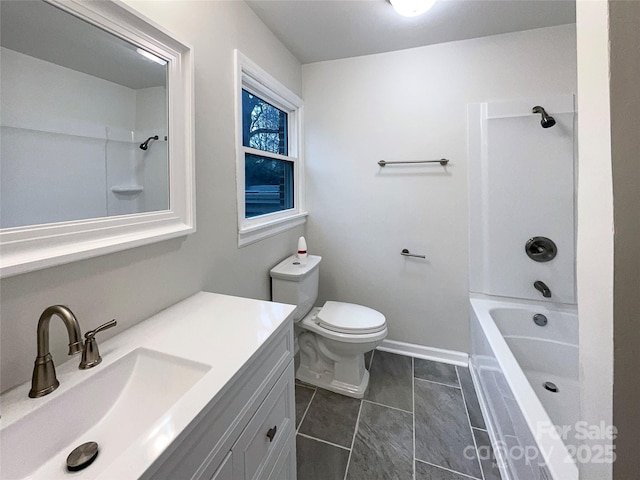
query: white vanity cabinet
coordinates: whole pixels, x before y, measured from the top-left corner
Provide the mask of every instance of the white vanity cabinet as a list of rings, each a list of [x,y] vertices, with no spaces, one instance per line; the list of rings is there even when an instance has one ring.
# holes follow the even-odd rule
[[[158,480],[296,480],[295,447],[295,418],[293,344],[293,328],[291,322],[284,322],[201,412],[140,478]]]
[[[292,305],[204,292],[200,292],[100,343],[102,362],[95,368],[80,371],[77,358],[55,367],[60,386],[50,394],[35,400],[28,397],[30,381],[1,395],[2,417],[0,424],[0,476],[4,479],[61,480],[134,480],[295,480],[295,424]],[[100,453],[90,466],[78,472],[67,473],[66,460],[70,451],[88,441],[99,443]],[[59,422],[72,417],[74,422],[60,429]]]

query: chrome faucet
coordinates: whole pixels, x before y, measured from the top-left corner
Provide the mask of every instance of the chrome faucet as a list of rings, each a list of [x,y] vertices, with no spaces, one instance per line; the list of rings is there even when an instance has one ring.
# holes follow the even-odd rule
[[[551,291],[548,287],[544,282],[537,280],[539,281],[535,281],[533,285],[536,290],[540,291],[545,298],[549,298],[552,296]]]
[[[39,319],[37,330],[37,356],[32,377],[32,386],[28,396],[32,398],[37,398],[48,394],[55,390],[59,385],[56,375],[52,357],[49,350],[49,328],[50,320],[53,315],[59,316],[67,328],[69,340],[69,355],[80,353],[82,346],[81,331],[77,320],[75,316],[69,308],[62,305],[56,305],[48,307],[44,310]]]

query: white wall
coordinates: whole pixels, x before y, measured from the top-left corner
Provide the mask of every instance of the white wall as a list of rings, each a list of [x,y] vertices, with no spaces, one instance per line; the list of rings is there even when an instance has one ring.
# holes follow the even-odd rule
[[[468,293],[467,238],[468,231],[467,180],[467,104],[575,92],[576,85],[575,26],[563,26],[303,66],[303,97],[305,101],[308,202],[310,215],[307,238],[310,253],[323,255],[320,298],[356,302],[376,308],[387,315],[390,339],[468,352],[469,344],[467,299]],[[450,166],[391,167],[379,168],[376,161],[436,159],[445,157],[451,160]],[[427,257],[427,261],[402,258],[399,253],[404,248]]]
[[[115,316],[120,325],[101,334],[103,339],[116,334],[162,309],[202,289],[264,299],[269,299],[269,269],[294,249],[298,236],[304,233],[301,227],[241,249],[237,249],[237,222],[235,168],[233,77],[233,49],[237,47],[298,95],[301,89],[300,65],[243,2],[187,1],[141,2],[127,2],[193,46],[195,53],[195,115],[197,195],[197,231],[194,235],[5,279],[1,283],[2,295],[0,329],[0,385],[3,390],[30,379],[36,352],[36,327],[39,314],[49,305],[59,303],[68,305],[76,314],[84,332]],[[66,360],[66,333],[62,323],[54,320],[51,325],[51,340],[56,364]],[[232,318],[211,318],[212,322],[233,322]]]
[[[577,287],[580,328],[580,352],[581,415],[584,420],[595,426],[602,420],[607,426],[612,423],[613,337],[613,218],[611,168],[608,29],[607,2],[577,2],[578,101],[579,123],[578,233],[577,252]],[[581,474],[586,480],[597,479],[605,480],[611,478],[611,464],[580,463]]]
[[[640,271],[640,227],[637,210],[640,199],[640,165],[638,161],[640,138],[637,134],[640,121],[640,90],[637,79],[640,68],[640,31],[638,27],[640,3],[629,1],[577,2],[580,130],[579,147],[580,160],[578,217],[578,303],[580,319],[580,369],[582,418],[592,425],[615,425],[618,430],[617,439],[597,438],[590,443],[607,446],[614,445],[617,458],[614,464],[592,462],[581,464],[581,478],[588,480],[628,479],[637,477],[639,465],[637,450],[640,421],[638,409],[638,382],[640,330],[638,326]]]
[[[638,159],[640,140],[637,134],[640,116],[640,91],[637,80],[640,67],[640,32],[638,28],[640,4],[636,2],[610,1],[606,2],[578,2],[578,37],[580,120],[579,245],[578,254],[578,297],[581,327],[580,331],[581,397],[583,418],[591,424],[615,424],[619,433],[614,443],[617,459],[615,465],[589,463],[582,466],[582,477],[588,480],[627,479],[637,477],[639,464],[637,450],[640,421],[637,392],[640,332],[638,325],[640,270],[640,227],[637,210],[640,199],[640,166]],[[611,444],[611,440],[599,439],[592,443]]]

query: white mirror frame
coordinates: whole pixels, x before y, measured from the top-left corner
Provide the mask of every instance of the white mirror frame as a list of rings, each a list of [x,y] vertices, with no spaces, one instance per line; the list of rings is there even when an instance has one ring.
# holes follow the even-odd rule
[[[0,277],[7,277],[190,234],[195,232],[194,142],[193,129],[193,49],[177,39],[170,33],[119,1],[46,0],[47,2],[168,61],[167,88],[168,96],[169,210],[147,213],[0,229]]]

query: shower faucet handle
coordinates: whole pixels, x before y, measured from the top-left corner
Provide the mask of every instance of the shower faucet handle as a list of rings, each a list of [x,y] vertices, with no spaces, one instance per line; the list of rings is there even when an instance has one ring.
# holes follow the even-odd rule
[[[526,242],[525,251],[529,258],[537,262],[547,262],[552,260],[556,257],[558,250],[557,245],[550,239],[545,237],[537,236],[532,238],[531,238]]]
[[[90,331],[85,333],[85,340],[82,355],[82,359],[79,366],[80,369],[86,369],[91,368],[101,363],[102,359],[100,355],[97,343],[94,336],[99,332],[108,329],[117,325],[117,321],[114,319]]]

